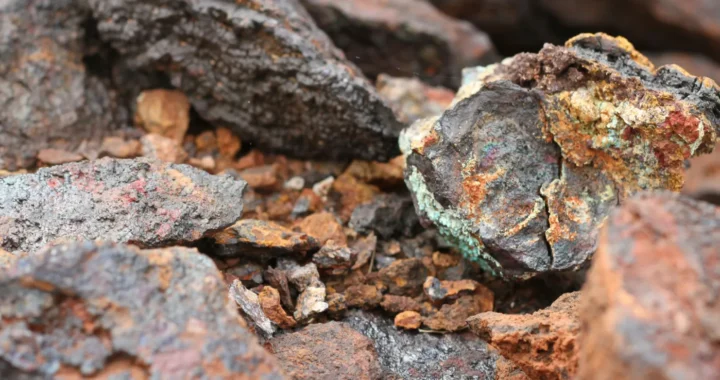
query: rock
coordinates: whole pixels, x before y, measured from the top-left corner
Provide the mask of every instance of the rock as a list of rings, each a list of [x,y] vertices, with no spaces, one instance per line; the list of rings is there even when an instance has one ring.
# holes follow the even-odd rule
[[[388,294],[384,295],[382,301],[380,305],[384,310],[390,313],[395,314],[407,311],[414,311],[419,312],[421,309],[421,305],[416,301],[412,298],[404,296],[399,296]]]
[[[229,274],[230,278],[240,280],[245,285],[250,287],[259,285],[263,283],[263,266],[252,262],[247,262],[233,267],[225,271],[226,279]],[[232,281],[228,282],[232,285]]]
[[[296,325],[296,321],[284,311],[281,305],[280,294],[275,288],[268,286],[264,286],[260,293],[258,294],[260,305],[262,310],[269,320],[283,329],[291,329]]]
[[[440,87],[432,87],[415,78],[397,78],[382,74],[378,76],[376,87],[378,91],[394,109],[399,119],[407,124],[411,124],[417,120],[438,115],[450,106],[454,97],[454,93],[448,89]]]
[[[140,139],[142,155],[151,159],[178,164],[183,163],[188,159],[188,153],[173,139],[156,134],[147,134]]]
[[[217,137],[218,150],[221,156],[230,159],[234,159],[236,155],[240,152],[241,146],[242,146],[241,141],[238,136],[234,135],[230,129],[222,127],[216,129],[215,133]]]
[[[374,233],[371,232],[368,236],[358,238],[352,245],[352,250],[356,253],[357,257],[354,263],[350,269],[354,270],[358,269],[367,264],[374,255],[376,250],[377,244],[377,238]]]
[[[657,66],[675,64],[683,68],[691,74],[700,77],[708,77],[716,82],[720,82],[720,64],[703,55],[678,52],[665,52],[661,53],[649,53],[648,58]]]
[[[190,165],[206,171],[210,172],[214,172],[216,168],[216,162],[212,156],[204,156],[200,158],[191,157],[187,162]]]
[[[105,155],[116,158],[132,158],[140,155],[142,148],[140,141],[133,139],[126,140],[121,137],[113,136],[104,138],[100,150],[100,155]]]
[[[155,89],[142,92],[137,98],[135,118],[135,124],[143,128],[149,133],[159,135],[170,139],[179,145],[183,142],[190,120],[190,105],[188,100],[183,92],[175,90]]]
[[[288,282],[285,271],[269,267],[263,272],[263,277],[266,282],[279,292],[282,305],[289,311],[294,311],[294,305],[292,300]]]
[[[341,246],[334,243],[331,239],[326,245],[321,248],[318,252],[314,254],[312,260],[321,271],[326,272],[331,275],[339,275],[347,272],[353,264],[353,253],[351,249],[346,246]]]
[[[407,158],[406,183],[412,192],[420,220],[435,223],[442,235],[459,247],[467,258],[479,261],[486,271],[513,277],[526,278],[542,272],[574,270],[585,267],[596,247],[597,231],[612,207],[641,189],[678,189],[682,186],[684,159],[712,150],[720,120],[720,97],[714,81],[689,76],[677,67],[667,66],[656,69],[623,38],[584,34],[571,39],[564,47],[547,45],[537,54],[521,54],[491,67],[465,70],[466,84],[460,89],[452,107],[441,116],[417,122],[400,139]]]
[[[338,213],[343,222],[349,221],[354,211],[359,205],[372,201],[374,197],[380,193],[380,189],[378,187],[362,182],[355,177],[346,172],[341,175],[333,184],[332,192],[339,194],[340,202],[340,209]]]
[[[690,167],[686,172],[686,180],[682,192],[695,198],[718,205],[720,205],[720,142],[715,146],[715,150],[711,154],[693,158],[690,161]]]
[[[327,160],[345,157],[386,160],[397,154],[396,141],[401,125],[390,110],[357,68],[348,62],[296,1],[251,0],[245,3],[182,0],[170,4],[160,0],[89,0],[100,36],[119,53],[121,63],[132,70],[160,70],[167,74],[172,85],[187,95],[193,107],[203,119],[216,126],[224,126],[261,148],[304,157],[322,157]],[[131,20],[138,28],[127,28],[127,20]]]
[[[191,248],[171,248],[142,251],[133,247],[104,243],[83,242],[49,248],[20,259],[14,267],[0,272],[0,314],[0,366],[4,377],[11,378],[185,378],[283,378],[275,359],[261,348],[254,337],[239,322],[239,318],[227,299],[224,282],[211,260]]]
[[[572,379],[577,373],[579,344],[576,340],[581,327],[578,317],[579,292],[565,294],[559,298],[549,307],[531,314],[517,315],[510,315],[491,312],[480,314],[469,319],[468,324],[473,332],[477,334],[498,350],[505,357],[517,364],[526,374],[535,379]]]
[[[314,238],[304,233],[296,232],[272,222],[250,219],[243,219],[213,236],[214,244],[213,253],[223,257],[231,257],[235,256],[252,257],[263,259],[274,257],[291,256],[303,257],[319,249],[319,244]]]
[[[484,342],[468,332],[452,334],[420,334],[403,331],[396,328],[392,320],[362,310],[351,310],[343,321],[372,340],[377,351],[380,362],[387,378],[396,378],[426,380],[445,379],[477,379],[514,380],[529,379],[514,364],[510,363]]]
[[[294,313],[294,317],[297,322],[304,323],[310,323],[315,316],[320,314],[327,310],[329,306],[325,301],[326,293],[325,285],[318,279],[313,279],[309,285],[302,292],[297,298],[296,309]]]
[[[336,322],[310,325],[299,331],[274,338],[270,341],[270,345],[284,371],[289,378],[298,380],[333,379],[360,380],[381,379],[382,371],[372,341],[343,323]]]
[[[21,255],[19,254],[13,254],[4,250],[0,249],[0,270],[11,267],[17,260]]]
[[[346,307],[369,309],[372,309],[378,306],[383,299],[382,293],[373,285],[354,285],[347,288],[344,293]]]
[[[263,166],[255,167],[246,169],[239,173],[240,177],[247,182],[249,187],[256,190],[265,191],[271,191],[276,189],[280,183],[279,180],[275,165],[265,165]]]
[[[301,0],[320,27],[327,32],[339,48],[373,80],[380,73],[396,73],[407,76],[417,76],[431,83],[457,87],[460,81],[459,74],[462,68],[472,65],[492,62],[496,57],[491,41],[487,36],[467,23],[458,21],[444,15],[427,2],[411,0],[350,0],[341,2],[330,0]]]
[[[360,233],[367,233],[374,230],[380,237],[388,239],[412,228],[413,221],[418,221],[414,216],[414,210],[412,204],[412,200],[408,197],[390,193],[384,193],[376,197],[372,202],[360,205],[353,210],[350,220],[349,226]]]
[[[313,262],[302,266],[291,260],[278,260],[279,268],[285,271],[288,281],[299,291],[304,291],[314,280],[319,280],[320,276],[317,267]]]
[[[286,189],[291,190],[302,191],[305,185],[305,181],[304,178],[299,176],[296,176],[285,182],[286,183],[282,186]]]
[[[347,245],[347,238],[341,225],[331,213],[325,212],[320,212],[311,215],[305,218],[296,224],[296,226],[299,230],[308,234],[316,239],[320,245],[325,245],[329,240],[333,240],[337,245]]]
[[[118,242],[128,242],[145,247],[151,247],[195,241],[209,232],[224,228],[239,219],[243,210],[242,195],[246,183],[222,176],[214,176],[188,166],[154,162],[143,159],[125,160],[104,158],[97,161],[67,164],[38,170],[36,173],[0,178],[0,247],[11,252],[20,251],[32,252],[51,242],[61,240],[100,239]]]
[[[602,232],[599,247],[585,285],[579,313],[582,324],[579,379],[704,378],[714,378],[720,369],[720,323],[720,301],[717,290],[720,286],[720,275],[716,264],[720,258],[720,208],[667,192],[638,195],[612,214]]]
[[[84,61],[102,62],[102,48],[86,26],[91,16],[87,9],[79,5],[77,1],[65,0],[28,5],[26,0],[4,0],[0,14],[0,102],[0,170],[5,169],[13,171],[34,166],[37,153],[43,149],[58,149],[75,153],[83,142],[99,144],[103,137],[116,131],[127,122],[127,111],[120,104],[109,80],[97,74],[96,67],[86,67]]]
[[[383,189],[392,189],[404,187],[403,177],[404,163],[404,156],[399,156],[386,163],[378,162],[372,162],[355,160],[347,167],[344,173],[341,177],[345,177],[345,174],[352,178],[363,183],[373,185]],[[337,184],[334,184],[336,188],[337,190]],[[344,194],[341,190],[338,191]]]
[[[239,281],[235,279],[230,288],[230,298],[234,300],[240,308],[245,316],[251,321],[256,331],[260,333],[265,337],[271,337],[275,331],[275,330],[260,304],[260,300],[257,294],[249,290]]]
[[[403,311],[395,316],[394,323],[396,327],[405,329],[410,330],[415,330],[421,327],[422,321],[422,317],[418,312],[414,311]]]
[[[445,304],[438,310],[431,313],[427,316],[423,318],[423,325],[432,330],[437,331],[460,331],[467,327],[466,320],[471,317],[477,314],[493,310],[493,306],[494,298],[491,292],[488,291],[475,294],[461,296],[451,304]]]
[[[378,274],[380,280],[383,285],[387,286],[389,294],[396,295],[403,295],[412,296],[419,295],[422,291],[423,284],[429,272],[420,259],[412,258],[414,259],[401,259],[394,262],[389,266],[380,270]]]
[[[84,159],[82,155],[75,153],[59,149],[45,148],[47,149],[42,149],[38,152],[37,159],[42,163],[50,165],[57,165],[67,163],[80,161]]]
[[[430,276],[426,280],[423,286],[424,293],[432,302],[440,302],[455,298],[461,294],[473,293],[474,292],[485,294],[492,300],[493,298],[492,292],[484,286],[473,280],[467,279],[452,281],[442,281],[434,277]]]
[[[335,180],[334,176],[330,176],[316,183],[312,187],[313,192],[319,197],[323,199],[326,199],[329,192],[332,187]]]

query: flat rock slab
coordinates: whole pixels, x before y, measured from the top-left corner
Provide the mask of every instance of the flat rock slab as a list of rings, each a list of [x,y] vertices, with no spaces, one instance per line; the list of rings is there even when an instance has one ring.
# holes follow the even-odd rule
[[[286,256],[292,256],[303,257],[320,249],[320,244],[316,239],[303,232],[297,232],[272,222],[250,219],[243,219],[221,232],[214,235],[213,239],[215,243],[214,253],[220,256],[235,256],[261,258],[259,259]]]
[[[586,282],[580,313],[583,328],[579,379],[637,379],[654,378],[677,379],[700,379],[717,377],[720,372],[720,285],[720,208],[672,193],[660,192],[638,195],[612,214],[603,230],[599,248]]]
[[[227,176],[215,176],[189,166],[155,162],[144,159],[126,160],[104,158],[99,160],[74,163],[42,169],[33,174],[19,175],[0,178],[0,248],[10,251],[32,252],[51,242],[69,240],[100,239],[117,242],[126,242],[145,247],[152,247],[198,240],[209,232],[227,227],[240,218],[243,210],[242,195],[246,183]]]
[[[166,72],[173,86],[183,91],[201,117],[214,125],[231,127],[243,140],[252,141],[260,147],[304,157],[322,157],[326,159],[345,157],[386,160],[397,154],[396,138],[402,126],[368,81],[355,66],[347,61],[296,0],[200,1],[90,0],[89,4],[98,23],[99,36],[119,51],[124,67],[135,70],[153,70]]]
[[[468,23],[451,18],[440,12],[428,2],[413,0],[301,0],[318,25],[332,38],[336,45],[372,79],[383,73],[409,77],[416,76],[432,84],[458,88],[461,79],[460,72],[464,67],[494,62],[498,57],[488,36]]]
[[[571,379],[577,374],[579,345],[577,341],[580,330],[580,322],[578,316],[580,292],[564,294],[549,307],[531,314],[509,315],[492,312],[479,314],[467,320],[470,329],[497,349],[502,355],[518,365],[526,374],[535,379]]]
[[[81,242],[47,249],[19,260],[15,266],[0,272],[0,372],[3,378],[74,378],[95,376],[99,378],[242,378],[283,379],[275,359],[260,346],[253,335],[241,326],[237,312],[230,306],[224,281],[211,260],[193,249],[172,248],[141,251],[134,247],[105,243]]]
[[[571,39],[563,46],[546,45],[538,54],[523,53],[496,65],[465,70],[465,82],[450,108],[440,116],[415,122],[401,137],[401,146],[407,157],[406,182],[412,193],[420,219],[437,225],[440,232],[459,247],[467,258],[480,261],[488,271],[511,277],[528,277],[545,272],[574,270],[586,267],[597,246],[597,231],[612,207],[643,188],[679,190],[683,185],[684,163],[687,158],[712,151],[720,123],[720,89],[711,79],[693,77],[677,66],[664,66],[657,69],[626,40],[601,34],[584,34]]]

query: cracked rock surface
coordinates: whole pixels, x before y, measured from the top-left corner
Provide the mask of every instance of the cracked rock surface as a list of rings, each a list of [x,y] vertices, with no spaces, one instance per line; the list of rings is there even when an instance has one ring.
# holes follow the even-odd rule
[[[51,242],[93,239],[130,243],[146,247],[152,247],[198,240],[206,234],[226,227],[240,218],[243,210],[242,194],[246,186],[244,181],[235,180],[228,176],[214,176],[190,166],[162,163],[141,159],[128,160],[105,158],[99,160],[67,164],[39,170],[35,173],[0,178],[0,248],[13,252],[32,252]]]
[[[584,267],[595,250],[598,226],[605,220],[610,209],[638,191],[646,189],[679,190],[683,183],[684,159],[712,151],[720,123],[720,89],[711,79],[693,77],[677,66],[655,67],[626,40],[601,34],[584,34],[569,40],[565,46],[546,45],[538,54],[523,53],[496,65],[465,70],[465,81],[451,107],[440,116],[417,121],[401,137],[401,146],[407,158],[406,183],[412,192],[419,217],[433,223],[470,258],[480,261],[488,271],[512,277],[528,277],[542,272],[571,270]]]
[[[239,316],[229,304],[225,284],[211,260],[193,249],[181,248],[142,250],[133,247],[106,243],[83,242],[53,247],[21,259],[10,269],[0,272],[0,374],[4,378],[75,378],[95,376],[99,378],[199,378],[248,378],[279,379],[283,378],[274,358],[261,347],[254,336],[239,324]]]

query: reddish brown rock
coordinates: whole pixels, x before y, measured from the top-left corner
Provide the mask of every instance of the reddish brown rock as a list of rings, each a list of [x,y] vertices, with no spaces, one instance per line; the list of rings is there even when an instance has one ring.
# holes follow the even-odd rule
[[[294,231],[272,222],[252,219],[243,219],[222,231],[213,235],[214,245],[213,253],[225,257],[240,256],[264,258],[293,255],[301,257],[316,251],[320,248],[317,240],[307,234]]]
[[[398,119],[408,124],[410,124],[420,119],[435,116],[441,114],[445,109],[449,107],[454,97],[454,92],[446,88],[429,86],[416,78],[397,78],[382,74],[378,77],[376,85],[379,93],[386,99],[398,116]]]
[[[249,187],[256,190],[267,191],[275,190],[280,184],[275,165],[263,165],[265,166],[254,167],[243,170],[239,174],[240,177],[247,182]]]
[[[322,272],[332,275],[339,275],[347,272],[353,264],[353,251],[346,246],[337,245],[334,241],[330,240],[319,251],[314,254],[312,260]]]
[[[399,156],[386,163],[362,161],[354,160],[346,169],[344,173],[353,177],[361,182],[377,186],[383,189],[392,189],[403,186],[403,181],[404,177],[403,172],[405,164],[403,156]]]
[[[264,286],[260,293],[258,295],[260,305],[267,318],[282,329],[291,329],[296,325],[296,321],[290,316],[286,312],[281,306],[280,293],[275,288],[268,286]]]
[[[344,323],[334,322],[310,325],[299,331],[274,338],[270,341],[270,346],[284,372],[290,379],[305,380],[327,379],[348,380],[372,380],[381,378],[382,372],[372,341]]]
[[[457,331],[465,329],[467,326],[466,320],[471,317],[477,314],[493,310],[493,300],[492,293],[488,292],[486,293],[474,294],[461,296],[451,304],[445,304],[438,310],[432,312],[423,318],[423,325],[432,330],[439,331]]]
[[[423,284],[429,272],[420,259],[412,258],[414,259],[401,259],[395,261],[387,267],[380,270],[378,275],[381,283],[388,288],[388,293],[395,295],[403,295],[412,296],[419,295],[422,291]]]
[[[371,201],[380,191],[378,187],[368,184],[357,179],[356,177],[345,172],[334,181],[332,185],[332,191],[339,194],[341,206],[339,212],[339,214],[343,221],[348,221],[356,208],[360,205]]]
[[[190,105],[186,96],[180,91],[174,90],[156,89],[142,92],[137,98],[135,118],[135,122],[138,126],[142,127],[149,133],[160,135],[175,141],[178,145],[182,143],[186,132],[189,126],[190,116]]]
[[[211,260],[193,249],[173,248],[142,251],[136,248],[114,244],[85,242],[49,248],[21,259],[11,269],[0,271],[0,366],[4,378],[212,378],[283,378],[275,359],[265,351],[241,324],[238,315],[229,303],[224,282]]]
[[[229,295],[237,304],[242,315],[246,317],[250,322],[255,332],[261,334],[265,337],[271,337],[275,330],[260,304],[260,300],[257,294],[247,288],[238,280],[234,280],[230,287]]]
[[[319,212],[305,218],[296,224],[296,227],[301,231],[315,238],[320,245],[325,245],[329,240],[333,240],[337,245],[347,245],[347,238],[341,225],[337,220],[334,215],[328,212]]]
[[[132,158],[140,155],[142,147],[140,141],[133,139],[126,140],[121,137],[113,136],[104,138],[100,150],[100,155],[105,155],[116,158]]]
[[[360,268],[368,263],[375,253],[377,246],[377,237],[371,232],[368,236],[359,238],[353,243],[351,248],[357,256],[354,263],[351,268],[353,271]]]
[[[411,330],[417,329],[421,326],[422,322],[422,317],[418,312],[414,311],[403,311],[395,316],[394,323],[395,326],[401,328]]]
[[[354,285],[347,288],[344,293],[346,307],[350,307],[368,309],[372,309],[379,305],[383,298],[382,294],[374,285]]]
[[[490,302],[492,305],[493,293],[484,286],[473,280],[467,279],[452,281],[442,281],[434,277],[428,277],[424,283],[423,288],[425,294],[432,302],[440,302],[456,298],[459,294],[476,293],[485,295],[491,300]]]
[[[583,291],[583,301],[580,312],[582,326],[579,379],[703,379],[716,377],[720,370],[720,274],[717,268],[720,261],[720,208],[671,193],[646,193],[632,199],[612,214],[602,233],[600,244]]]
[[[0,247],[10,251],[34,251],[51,242],[61,240],[101,239],[120,242],[128,242],[147,247],[151,247],[195,241],[211,232],[227,227],[240,218],[243,210],[242,194],[246,183],[223,176],[214,176],[188,166],[154,162],[143,159],[125,160],[105,158],[99,160],[67,164],[41,169],[35,173],[0,178]]]
[[[50,165],[57,165],[67,163],[80,161],[84,159],[82,155],[75,153],[59,149],[47,148],[48,149],[43,149],[38,152],[37,159],[42,163]]]
[[[141,149],[142,155],[151,159],[165,162],[176,163],[184,163],[188,158],[188,153],[173,139],[157,134],[150,133],[144,136],[140,140],[142,148]]]
[[[472,331],[499,350],[502,355],[512,361],[533,379],[571,379],[577,374],[579,345],[577,339],[580,329],[580,323],[578,317],[579,292],[564,294],[549,307],[532,314],[522,315],[511,315],[496,313],[485,313],[472,317],[467,321]]]
[[[406,311],[415,311],[419,312],[421,309],[421,305],[417,301],[412,298],[404,296],[399,296],[388,294],[384,295],[382,301],[380,305],[383,309],[390,313],[397,314]]]
[[[231,159],[235,157],[241,148],[241,141],[238,136],[234,135],[230,129],[221,127],[215,130],[217,138],[218,149],[221,156]]]

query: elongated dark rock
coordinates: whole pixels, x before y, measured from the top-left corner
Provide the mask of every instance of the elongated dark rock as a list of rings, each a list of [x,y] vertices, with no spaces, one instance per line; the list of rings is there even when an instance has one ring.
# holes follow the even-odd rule
[[[396,141],[401,126],[391,111],[356,67],[347,61],[295,0],[251,0],[238,2],[226,0],[180,1],[158,0],[89,0],[101,37],[119,51],[124,67],[137,70],[155,70],[167,73],[173,86],[182,90],[202,118],[216,125],[231,127],[244,140],[251,141],[263,148],[277,150],[298,156],[331,158],[350,157],[387,160],[397,152]]]
[[[712,151],[720,123],[720,89],[711,79],[693,77],[675,65],[656,68],[626,40],[601,34],[585,34],[572,39],[563,47],[547,45],[537,54],[520,54],[497,65],[466,70],[464,84],[450,108],[441,116],[417,121],[400,139],[407,161],[406,182],[413,194],[417,211],[421,218],[438,226],[441,233],[457,244],[468,258],[481,260],[487,270],[513,277],[528,277],[541,272],[572,270],[586,266],[596,247],[598,227],[603,223],[611,208],[638,191],[646,189],[679,190],[683,184],[684,162],[687,158]]]
[[[119,242],[127,242],[146,247],[152,247],[194,241],[213,231],[224,228],[239,219],[243,210],[242,195],[246,182],[233,180],[230,176],[215,176],[189,166],[154,162],[145,159],[123,160],[105,158],[100,160],[75,163],[40,169],[37,173],[0,178],[0,248],[10,251],[32,252],[51,242],[66,240],[97,239]]]
[[[201,379],[224,378],[283,379],[275,359],[260,346],[253,335],[241,326],[238,314],[229,303],[225,283],[211,260],[193,249],[172,248],[141,251],[134,247],[104,243],[83,242],[49,248],[21,259],[12,268],[0,271],[0,374],[4,378],[75,378],[95,376],[99,378],[196,378]]]

